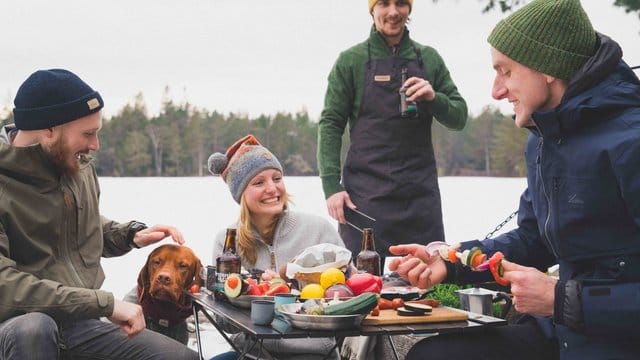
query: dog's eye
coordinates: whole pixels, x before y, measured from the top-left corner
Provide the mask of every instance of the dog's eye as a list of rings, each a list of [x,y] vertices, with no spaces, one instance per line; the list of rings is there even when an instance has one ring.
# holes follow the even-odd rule
[[[151,263],[154,265],[159,265],[161,262],[161,260],[156,258],[157,259],[152,259]]]
[[[189,264],[185,263],[181,263],[179,264],[180,268],[189,268]]]

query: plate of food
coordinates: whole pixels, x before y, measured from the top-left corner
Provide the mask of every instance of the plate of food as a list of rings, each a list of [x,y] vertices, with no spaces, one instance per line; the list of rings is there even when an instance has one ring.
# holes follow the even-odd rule
[[[230,303],[235,306],[240,308],[251,309],[251,302],[255,300],[274,300],[274,296],[269,296],[249,295],[241,295],[237,297],[227,297]]]
[[[361,322],[367,314],[337,315],[316,315],[306,314],[301,311],[303,304],[301,303],[294,303],[290,304],[285,304],[280,307],[280,312],[285,319],[294,327],[307,330],[333,330],[353,328],[359,326]]]
[[[415,300],[423,297],[427,291],[413,286],[391,286],[389,287],[383,287],[380,294],[381,297],[387,299],[392,300],[395,298],[400,298],[406,301]]]

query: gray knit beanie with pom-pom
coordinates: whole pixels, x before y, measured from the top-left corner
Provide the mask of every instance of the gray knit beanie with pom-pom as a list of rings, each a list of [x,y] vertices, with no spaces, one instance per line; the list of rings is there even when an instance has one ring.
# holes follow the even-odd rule
[[[239,204],[242,195],[248,184],[251,179],[264,170],[269,169],[276,169],[283,172],[283,168],[278,160],[270,151],[260,144],[258,140],[252,135],[248,135],[235,142],[232,146],[228,148],[225,154],[219,153],[215,153],[210,156],[208,160],[208,166],[209,170],[212,174],[221,176],[223,180],[227,183],[234,200]]]

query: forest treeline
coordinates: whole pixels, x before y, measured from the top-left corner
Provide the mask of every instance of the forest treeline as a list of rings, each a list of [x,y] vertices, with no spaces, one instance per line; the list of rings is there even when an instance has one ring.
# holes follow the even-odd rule
[[[96,154],[98,175],[103,176],[200,176],[209,175],[206,164],[209,155],[215,152],[224,152],[235,140],[249,133],[253,134],[280,159],[287,175],[296,176],[318,175],[316,155],[318,126],[317,119],[311,119],[306,111],[291,113],[280,112],[274,115],[262,115],[251,119],[247,115],[232,113],[224,114],[197,108],[187,103],[178,104],[171,100],[165,101],[158,115],[149,117],[142,95],[138,95],[134,101],[109,118],[105,119],[100,135],[100,149]],[[451,131],[436,122],[433,127],[433,138],[439,173],[442,177],[459,175],[519,177],[525,175],[523,150],[528,131],[516,128],[511,118],[488,106],[480,115],[469,117],[467,125],[463,131]],[[11,112],[5,112],[5,118],[0,120],[2,124],[12,122]],[[348,145],[348,139],[345,135],[343,156]]]

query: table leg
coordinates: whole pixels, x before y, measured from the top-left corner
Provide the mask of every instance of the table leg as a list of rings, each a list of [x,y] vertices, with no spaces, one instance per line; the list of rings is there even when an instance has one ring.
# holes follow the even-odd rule
[[[193,307],[192,307],[195,324],[197,347],[200,360],[204,360],[202,351],[199,324],[197,310],[195,303]]]
[[[323,358],[323,360],[325,360],[329,359],[333,352],[338,348],[338,349],[341,348],[342,342],[344,341],[344,337],[339,337],[341,338],[334,337],[335,343],[335,344]]]
[[[252,349],[253,349],[259,341],[260,345],[258,351],[257,356],[254,360],[259,360],[261,355],[262,355],[263,343],[263,339],[257,340],[252,339],[253,343],[247,350],[241,353],[238,357],[238,359],[245,359],[247,358],[247,354],[250,354]],[[244,347],[247,348],[247,346]]]
[[[399,360],[399,356],[398,355],[397,350],[393,341],[393,340],[389,334],[384,335],[386,336],[389,341],[390,344],[395,358],[397,360]]]
[[[230,345],[236,353],[241,353],[241,352],[236,346],[234,343],[217,323],[209,314],[205,309],[195,302],[193,303],[194,309],[197,307],[197,309],[201,311],[205,316],[218,331],[223,337]],[[196,323],[196,329],[197,333],[199,331],[199,327],[197,322]],[[197,321],[197,317],[196,316],[196,321]],[[197,338],[199,339],[199,335]],[[195,309],[194,312],[196,311]]]

